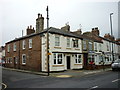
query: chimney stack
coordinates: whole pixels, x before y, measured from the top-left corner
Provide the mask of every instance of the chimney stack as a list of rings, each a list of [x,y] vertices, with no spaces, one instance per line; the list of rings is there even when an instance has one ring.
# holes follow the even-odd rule
[[[104,38],[108,39],[112,41],[116,41],[115,40],[114,36],[112,36],[108,33],[109,34],[105,34],[104,37]]]
[[[35,33],[34,26],[33,29],[31,24],[29,28],[29,25],[26,30],[26,34],[29,35]]]
[[[95,27],[94,29],[93,27],[91,33],[95,35],[99,36],[99,32],[98,27]]]
[[[61,29],[66,31],[70,31],[70,25],[69,27],[68,23],[63,27],[61,27]]]
[[[38,33],[42,31],[43,31],[44,27],[44,17],[42,17],[42,14],[38,13],[38,18],[36,20],[36,33]]]

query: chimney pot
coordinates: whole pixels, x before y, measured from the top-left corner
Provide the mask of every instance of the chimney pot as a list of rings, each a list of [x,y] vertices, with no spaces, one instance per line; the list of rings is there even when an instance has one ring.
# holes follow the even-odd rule
[[[30,29],[32,29],[32,25],[30,25]]]
[[[40,15],[40,14],[39,12],[38,15],[38,19]]]

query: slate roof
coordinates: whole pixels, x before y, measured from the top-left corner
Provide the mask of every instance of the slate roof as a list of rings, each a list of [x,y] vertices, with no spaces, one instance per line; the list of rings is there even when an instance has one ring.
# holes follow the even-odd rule
[[[76,35],[64,30],[52,27],[51,27],[48,29],[49,33],[62,35],[65,36],[73,37],[81,39],[83,38],[78,35]],[[43,31],[39,33],[35,33],[18,38],[15,38],[15,39],[8,42],[6,44],[20,40],[31,37],[38,35],[43,36],[41,35],[47,32],[47,29],[44,29]]]

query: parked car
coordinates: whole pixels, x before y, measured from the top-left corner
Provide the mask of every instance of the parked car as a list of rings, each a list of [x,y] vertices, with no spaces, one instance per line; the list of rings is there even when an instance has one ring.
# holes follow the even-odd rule
[[[113,71],[116,70],[120,70],[120,59],[118,59],[114,61],[111,66]]]
[[[4,66],[3,67],[5,66],[5,61],[4,60],[0,60],[0,66]]]

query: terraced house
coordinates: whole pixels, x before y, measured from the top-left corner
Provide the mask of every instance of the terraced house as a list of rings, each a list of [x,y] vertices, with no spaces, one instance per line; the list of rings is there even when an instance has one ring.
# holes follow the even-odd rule
[[[46,72],[47,70],[47,42],[47,29],[44,29],[44,17],[41,16],[43,15],[38,14],[38,18],[36,20],[36,32],[32,26],[31,26],[27,28],[27,35],[19,38],[17,38],[11,41],[6,43],[6,67],[16,68],[23,69],[33,70],[38,71],[42,71]],[[70,32],[70,27],[71,26],[67,25],[66,26],[59,29],[51,27],[48,29],[49,33],[49,53],[51,53],[51,55],[49,55],[49,63],[50,71],[63,71],[69,69],[81,69],[83,68],[83,64],[82,45],[82,38],[79,36],[75,35]]]
[[[94,61],[94,62],[97,67],[100,67],[101,63],[102,60],[103,62],[104,56],[109,58],[109,63],[105,58],[106,64],[111,64],[112,59],[111,58],[111,48],[110,44],[111,42],[114,43],[116,50],[117,50],[116,46],[120,46],[119,44],[114,41],[114,42],[99,36],[99,32],[98,28],[94,28],[91,32],[87,32],[82,34],[82,32],[80,29],[74,32],[71,32],[70,30],[70,26],[67,24],[59,29],[58,28],[50,27],[48,29],[44,29],[44,16],[43,18],[42,14],[38,14],[38,16],[36,20],[36,29],[34,29],[31,25],[27,27],[25,36],[19,38],[15,38],[15,39],[10,41],[6,43],[5,54],[5,59],[6,64],[5,65],[6,67],[22,69],[29,70],[45,72],[47,72],[48,68],[48,59],[49,61],[49,66],[50,72],[55,71],[62,71],[70,69],[81,69],[85,68],[86,69],[91,68],[89,67],[89,63],[90,61]],[[118,55],[118,51],[115,51],[115,55]],[[48,53],[48,49],[49,51],[49,58],[47,57]],[[47,32],[49,36],[47,39],[47,34]]]

